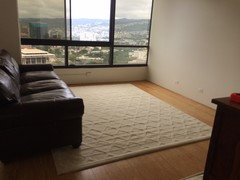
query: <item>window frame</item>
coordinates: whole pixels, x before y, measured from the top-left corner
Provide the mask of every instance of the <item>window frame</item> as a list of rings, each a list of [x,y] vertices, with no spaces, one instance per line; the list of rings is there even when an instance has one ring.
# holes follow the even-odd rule
[[[152,22],[153,10],[154,0],[152,0],[149,28],[148,40],[148,44],[146,45],[114,45],[115,29],[115,23],[116,5],[116,1],[118,0],[110,0],[110,15],[109,36],[109,41],[80,41],[72,40],[72,25],[71,0],[68,0],[69,1],[70,15],[70,39],[67,39],[67,36],[65,37],[66,38],[61,40],[51,39],[39,39],[25,38],[21,38],[21,45],[38,45],[59,46],[63,46],[65,49],[65,60],[64,65],[54,65],[53,63],[54,68],[58,69],[65,68],[103,68],[124,67],[139,67],[148,66],[149,55],[150,43],[151,30]],[[95,65],[97,64],[89,65],[91,64],[85,65],[69,65],[68,58],[68,48],[72,46],[85,46],[85,47],[89,46],[94,47],[98,46],[105,47],[110,47],[109,64],[105,65],[107,64],[101,65],[102,64]],[[146,63],[142,64],[114,64],[114,49],[115,47],[136,48],[147,48],[147,52]],[[66,34],[67,35],[67,31],[66,6],[67,0],[65,0],[64,0],[64,4],[65,32],[65,36]]]

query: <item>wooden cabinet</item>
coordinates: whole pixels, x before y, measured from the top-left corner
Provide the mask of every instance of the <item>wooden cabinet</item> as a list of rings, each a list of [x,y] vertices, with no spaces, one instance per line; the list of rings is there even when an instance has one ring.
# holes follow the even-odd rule
[[[230,101],[230,98],[220,98],[216,99],[212,99],[212,103],[217,104],[217,109],[211,138],[208,153],[204,174],[204,180],[226,180],[233,179],[240,180],[240,104],[236,103]]]

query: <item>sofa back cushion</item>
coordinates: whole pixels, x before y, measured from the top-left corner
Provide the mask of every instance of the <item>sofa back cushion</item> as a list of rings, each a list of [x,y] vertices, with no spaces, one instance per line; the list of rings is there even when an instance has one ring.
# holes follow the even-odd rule
[[[20,97],[19,90],[12,78],[4,71],[0,69],[0,104],[1,106],[4,105],[15,102],[19,102],[20,101]]]
[[[17,63],[6,50],[1,50],[0,55],[0,69],[1,69],[7,73],[13,80],[17,87],[19,88],[20,84],[20,76],[19,67]]]

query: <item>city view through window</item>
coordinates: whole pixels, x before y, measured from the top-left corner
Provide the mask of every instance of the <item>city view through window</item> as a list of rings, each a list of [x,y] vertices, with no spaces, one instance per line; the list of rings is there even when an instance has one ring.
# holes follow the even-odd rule
[[[69,65],[79,66],[84,65],[109,65],[111,62],[116,65],[146,64],[148,51],[151,14],[152,0],[116,0],[114,18],[111,7],[112,0],[40,0],[19,0],[19,18],[22,42],[22,64],[43,64],[50,63],[57,66],[66,66],[66,59]],[[115,31],[111,31],[111,21],[115,23],[114,30]],[[114,33],[114,39],[111,39],[111,33]],[[79,45],[75,42],[84,42]]]

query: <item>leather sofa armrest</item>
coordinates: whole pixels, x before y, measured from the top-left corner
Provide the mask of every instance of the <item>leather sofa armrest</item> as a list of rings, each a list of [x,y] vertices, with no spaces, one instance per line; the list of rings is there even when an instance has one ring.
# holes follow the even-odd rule
[[[52,117],[57,118],[55,117],[63,118],[61,117],[72,116],[82,116],[84,112],[84,106],[83,101],[81,98],[75,97],[73,98],[59,99],[55,99],[40,101],[34,101],[26,102],[22,103],[22,111],[25,112],[24,115],[38,118],[41,117],[46,117],[44,118]]]
[[[54,120],[60,121],[66,119],[70,119],[78,117],[82,117],[82,116],[84,112],[84,106],[82,98],[74,97],[73,98],[59,99],[55,99],[40,101],[34,101],[26,102],[22,103],[22,110],[24,119],[28,119],[32,120],[33,119],[37,120],[38,119],[44,122],[45,121],[56,121]]]
[[[19,65],[20,72],[22,73],[32,71],[52,71],[54,70],[52,65],[50,64],[40,64],[38,65]]]
[[[13,103],[12,105],[8,105],[3,107],[0,107],[0,121],[2,121],[6,120],[10,118],[15,118],[15,121],[19,122],[20,125],[21,123],[21,119],[29,119],[29,121],[33,121],[37,119],[41,119],[41,121],[49,121],[49,119],[65,119],[69,118],[80,117],[83,115],[84,111],[84,106],[83,101],[81,98],[75,97],[73,98],[60,99],[52,100],[36,101],[32,101],[21,103]]]

